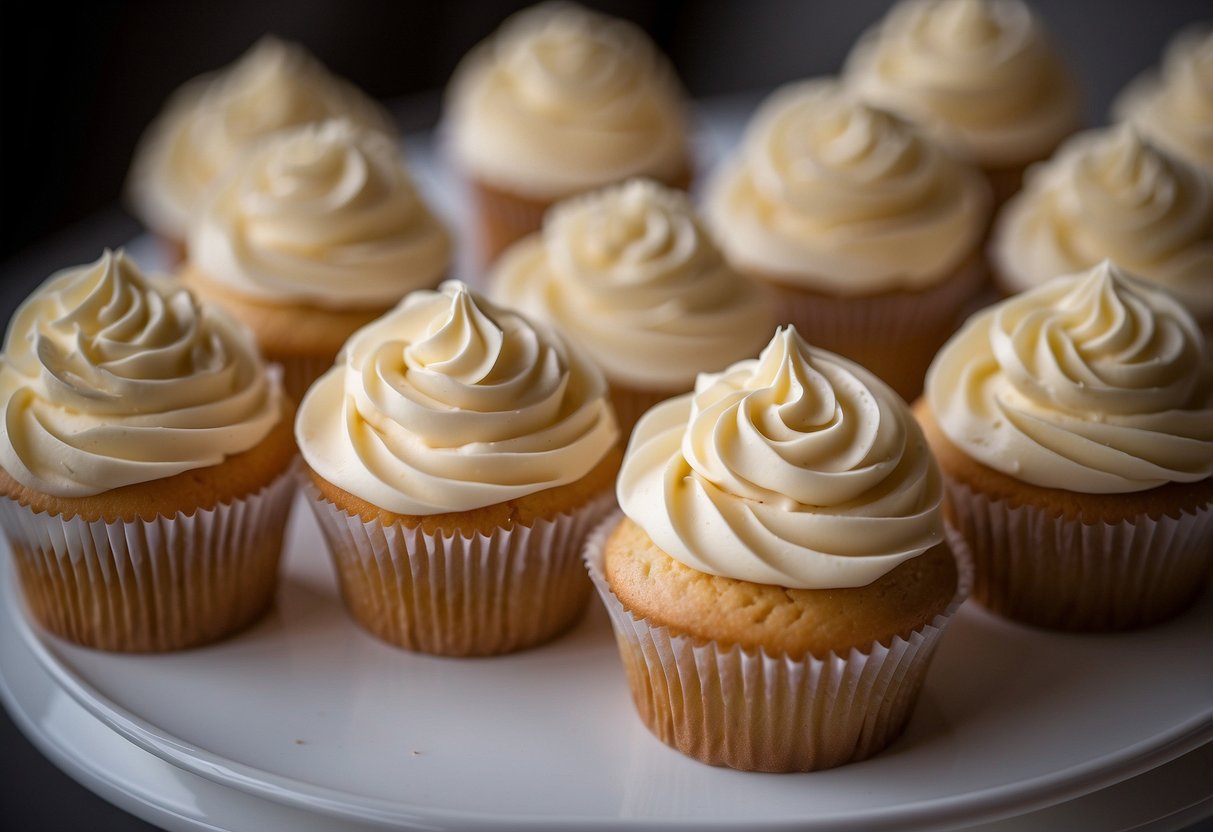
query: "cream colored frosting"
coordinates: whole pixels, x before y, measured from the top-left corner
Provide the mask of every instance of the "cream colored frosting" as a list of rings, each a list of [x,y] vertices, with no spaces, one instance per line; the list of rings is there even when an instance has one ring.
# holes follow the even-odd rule
[[[54,496],[69,497],[89,496],[130,484],[151,481],[216,464],[259,443],[278,421],[283,409],[279,378],[267,373],[250,333],[215,307],[201,306],[187,291],[169,280],[145,277],[124,253],[106,251],[96,263],[56,272],[21,305],[10,323],[0,364],[0,394],[4,415],[0,448],[0,466],[23,485]]]
[[[1131,123],[1153,142],[1197,165],[1208,174],[1213,174],[1213,25],[1206,24],[1184,30],[1167,47],[1160,72],[1148,72],[1133,81],[1113,103],[1113,117]]]
[[[335,77],[302,47],[265,36],[229,68],[194,79],[176,92],[139,141],[126,187],[134,210],[149,227],[166,236],[184,241],[189,219],[207,185],[255,141],[284,128],[340,116],[387,132],[393,129],[389,114],[349,83]]]
[[[450,237],[417,192],[391,136],[341,119],[281,131],[246,154],[209,191],[191,224],[188,249],[191,260],[207,278],[240,295],[269,302],[294,303],[330,308],[371,308],[392,306],[411,290],[436,286],[448,269],[451,257]]]
[[[987,168],[1010,167],[1047,157],[1055,145],[1081,124],[1081,110],[1075,85],[1035,15],[1021,0],[903,0],[858,40],[846,62],[843,77],[873,103],[891,109],[920,124],[945,143]]]
[[[639,174],[669,180],[688,168],[688,142],[682,90],[671,67],[645,34],[631,23],[597,14],[572,3],[544,3],[518,13],[507,20],[493,36],[473,49],[458,66],[447,97],[447,124],[453,154],[476,178],[536,198],[556,198]]]
[[[619,476],[617,493],[621,507],[663,551],[693,569],[735,579],[794,588],[846,588],[866,585],[905,561],[942,542],[941,477],[918,426],[903,402],[890,388],[856,363],[808,346],[793,328],[781,328],[759,358],[740,362],[721,373],[700,375],[694,393],[666,401],[649,411],[636,426]]]
[[[424,515],[476,509],[573,482],[590,472],[617,441],[618,431],[601,373],[579,351],[517,314],[490,304],[456,281],[447,281],[436,291],[415,291],[391,311],[352,335],[333,369],[317,380],[305,397],[297,414],[296,437],[304,459],[320,476],[367,502],[397,514]]]
[[[829,78],[786,85],[768,97],[750,122],[738,153],[724,164],[710,186],[705,209],[720,244],[735,267],[779,280],[839,294],[857,295],[927,287],[948,275],[975,251],[985,228],[991,199],[987,183],[976,170],[951,158],[904,121],[861,102],[854,94]]]
[[[1135,275],[1161,284],[1178,296],[1199,319],[1213,321],[1213,182],[1187,163],[1148,145],[1130,125],[1073,136],[1052,159],[1031,170],[1026,187],[1004,207],[994,231],[992,253],[1006,287],[1017,292],[1040,284],[1052,277],[1087,269],[1108,258]]]
[[[1191,315],[1172,296],[1130,276],[1106,260],[1089,271],[1061,277],[975,314],[938,354],[926,378],[926,393],[931,410],[948,438],[977,461],[1032,485],[1089,493],[1137,492],[1170,482],[1195,482],[1213,475],[1213,363],[1208,360],[1208,346]]]
[[[702,225],[686,195],[648,180],[636,180],[559,203],[547,216],[543,232],[517,243],[499,262],[492,279],[493,293],[501,302],[555,325],[566,338],[581,345],[605,372],[609,381],[634,388],[676,392],[691,389],[698,372],[719,370],[740,359],[755,356],[766,343],[774,321],[759,288],[732,270]]]

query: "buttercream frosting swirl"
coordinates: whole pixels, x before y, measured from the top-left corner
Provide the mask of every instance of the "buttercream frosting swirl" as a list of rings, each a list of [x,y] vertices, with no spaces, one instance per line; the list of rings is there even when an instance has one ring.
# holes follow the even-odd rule
[[[107,251],[95,263],[55,273],[20,306],[10,323],[0,364],[0,394],[4,415],[0,445],[0,466],[24,486],[58,497],[89,496],[130,484],[152,481],[216,464],[259,443],[276,424],[283,410],[278,376],[268,375],[250,333],[215,307],[200,305],[184,288],[165,279],[145,277],[124,253]]]
[[[1161,284],[1178,296],[1200,320],[1213,320],[1213,182],[1191,165],[1150,145],[1128,124],[1078,135],[1067,141],[1052,159],[1032,169],[1025,188],[1006,205],[994,230],[993,254],[1006,287],[1017,292],[1040,284],[1052,277],[1088,269],[1107,257],[1135,275]]]
[[[546,198],[559,197],[637,175],[648,175],[667,180],[683,173],[689,159],[682,89],[670,65],[641,30],[629,22],[604,16],[572,3],[543,3],[513,15],[491,37],[474,48],[457,67],[447,98],[448,124],[453,153],[476,177],[527,195]]]
[[[828,78],[790,84],[776,91],[761,106],[748,126],[739,152],[724,164],[710,186],[706,211],[722,247],[735,266],[781,280],[848,295],[923,288],[945,277],[972,254],[983,232],[990,207],[989,187],[977,170],[955,160],[899,118],[861,102],[852,92]]]
[[[1193,318],[1174,297],[1130,276],[1107,260],[1088,271],[1059,277],[974,315],[937,355],[925,382],[930,407],[946,436],[975,460],[1030,484],[1085,493],[1120,493],[1138,491],[1168,483],[1198,481],[1213,475],[1213,363],[1207,359],[1208,346]]]
[[[389,114],[351,84],[336,77],[302,47],[266,35],[229,68],[194,79],[177,91],[146,131],[135,152],[126,188],[135,211],[148,226],[172,239],[185,240],[189,220],[208,184],[257,140],[287,127],[339,117],[386,131],[394,129]]]
[[[650,410],[636,426],[619,476],[617,493],[622,509],[663,551],[691,568],[726,577],[793,588],[841,588],[867,585],[899,564],[942,542],[941,477],[918,426],[899,397],[867,370],[839,356],[810,347],[793,328],[781,328],[759,358],[740,362],[719,374],[701,374],[694,392],[665,402]]]
[[[765,344],[774,322],[765,300],[756,286],[731,269],[706,231],[686,195],[648,180],[636,180],[561,202],[547,214],[543,231],[517,244],[500,260],[492,280],[495,295],[504,303],[556,326],[566,338],[581,345],[606,373],[608,380],[635,388],[671,391],[690,390],[699,371],[719,370],[740,359],[756,355]]]
[[[920,124],[947,145],[986,168],[1009,167],[1046,157],[1055,145],[1081,123],[1081,110],[1075,85],[1033,12],[1021,0],[903,0],[857,41],[846,61],[843,77],[867,98]]]
[[[372,308],[392,306],[412,289],[436,286],[448,268],[451,256],[450,238],[417,191],[391,136],[342,119],[306,125],[276,134],[247,153],[209,191],[190,226],[189,257],[205,277],[238,294],[256,299],[333,308]]]
[[[396,308],[352,335],[334,367],[313,385],[301,404],[296,421],[296,438],[305,461],[321,476],[355,496],[397,514],[422,515],[472,510],[576,481],[591,471],[617,441],[618,431],[601,373],[577,350],[516,313],[492,305],[456,281],[446,281],[437,291],[419,290],[406,297]]]
[[[1213,176],[1213,25],[1204,24],[1186,29],[1177,35],[1165,50],[1161,71],[1146,72],[1130,83],[1113,104],[1112,112],[1116,119],[1130,122],[1153,143],[1189,160],[1208,174]]]

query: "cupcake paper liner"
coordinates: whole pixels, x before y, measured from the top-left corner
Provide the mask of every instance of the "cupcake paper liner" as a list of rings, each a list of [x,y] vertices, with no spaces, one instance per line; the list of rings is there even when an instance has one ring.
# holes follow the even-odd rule
[[[1141,515],[1115,523],[1086,523],[1056,515],[1030,505],[1018,506],[977,492],[961,481],[946,479],[951,523],[962,538],[975,565],[974,599],[997,614],[1045,628],[1080,631],[1111,631],[1142,627],[1176,614],[1191,604],[1203,589],[1213,561],[1213,504],[1174,517]]]
[[[872,370],[907,401],[913,401],[921,392],[926,371],[935,354],[960,323],[972,298],[982,290],[987,279],[984,261],[975,258],[966,262],[957,272],[931,287],[917,292],[899,292],[863,297],[837,297],[799,289],[760,275],[755,276],[768,293],[779,323],[791,323],[813,345],[839,353]]]
[[[387,524],[350,514],[323,496],[309,481],[304,488],[329,545],[345,604],[358,624],[381,639],[405,649],[446,656],[484,656],[513,652],[548,641],[571,627],[583,613],[590,589],[579,557],[586,534],[615,504],[609,492],[572,512],[537,521],[532,525],[495,529],[491,534],[429,533],[399,524]]]
[[[545,212],[553,203],[549,200],[541,200],[518,196],[503,192],[474,180],[470,189],[472,201],[478,221],[478,239],[481,262],[486,265],[490,264],[512,243],[541,229]]]
[[[606,541],[622,515],[617,513],[594,529],[585,546],[585,560],[592,582],[607,608],[637,711],[648,729],[666,744],[701,762],[746,770],[781,772],[820,770],[864,759],[887,747],[904,729],[922,686],[932,656],[945,627],[967,595],[972,569],[961,559],[957,594],[944,612],[905,639],[900,636],[840,655],[831,652],[827,657],[774,655],[675,634],[631,613],[611,591],[603,573],[603,552]]]
[[[215,641],[250,625],[269,608],[276,590],[280,551],[295,485],[294,473],[286,472],[258,492],[212,508],[146,520],[90,520],[35,511],[9,498],[0,499],[0,523],[10,543],[26,604],[34,619],[49,632],[75,643],[104,650],[138,652],[178,650]]]

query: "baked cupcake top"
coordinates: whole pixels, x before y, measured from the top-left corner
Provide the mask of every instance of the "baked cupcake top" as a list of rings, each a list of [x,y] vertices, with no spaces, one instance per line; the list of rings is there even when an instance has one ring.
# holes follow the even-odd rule
[[[706,231],[686,195],[648,180],[634,180],[557,204],[546,216],[543,231],[516,243],[497,264],[491,284],[498,300],[555,326],[568,339],[581,345],[605,372],[609,381],[640,389],[690,390],[699,371],[722,369],[740,358],[755,356],[765,344],[774,321],[758,288],[731,269]]]
[[[135,213],[154,231],[175,239],[185,239],[189,219],[207,185],[254,141],[284,128],[339,116],[387,131],[393,130],[389,114],[349,83],[335,77],[302,47],[268,36],[261,39],[233,65],[190,81],[174,94],[140,140],[126,185]]]
[[[781,328],[759,358],[740,362],[719,374],[701,374],[693,392],[659,404],[642,417],[632,435],[618,481],[617,497],[624,512],[668,555],[695,570],[740,580],[803,589],[861,587],[942,541],[941,477],[921,432],[903,401],[886,385],[859,365],[808,345],[792,327]]]
[[[1147,72],[1135,79],[1118,97],[1112,108],[1113,118],[1130,122],[1152,142],[1190,161],[1208,174],[1213,175],[1213,26],[1206,24],[1181,31],[1167,47],[1160,71]]]
[[[991,250],[1006,290],[1019,291],[1039,285],[1052,277],[1088,269],[1108,257],[1137,276],[1161,284],[1178,296],[1200,320],[1213,320],[1213,182],[1186,162],[1148,144],[1132,126],[1125,125],[1081,134],[1068,140],[1053,158],[1031,169],[1025,189],[1006,204],[996,223]]]
[[[247,153],[211,187],[191,222],[188,247],[191,263],[205,278],[241,296],[270,302],[340,309],[390,307],[411,290],[436,285],[448,269],[451,257],[450,236],[419,194],[391,135],[341,119],[298,127],[269,137]]]
[[[531,7],[510,17],[491,37],[474,48],[457,67],[447,95],[447,125],[452,151],[459,162],[477,178],[526,196],[556,198],[640,174],[669,180],[688,168],[688,144],[681,86],[668,63],[641,29],[628,22],[599,14],[570,3],[554,2]]]
[[[57,497],[90,496],[127,485],[166,478],[185,471],[215,465],[260,443],[284,412],[279,377],[267,373],[250,333],[217,308],[200,304],[174,281],[145,277],[124,253],[107,251],[94,263],[54,273],[17,309],[9,326],[0,363],[0,395],[5,419],[0,427],[0,466],[23,486]]]
[[[902,0],[879,22],[858,39],[845,63],[844,78],[870,100],[924,126],[933,136],[985,168],[1013,167],[1048,156],[1053,147],[1081,124],[1080,104],[1074,83],[1034,13],[1021,0]]]
[[[547,330],[470,292],[462,283],[447,280],[437,291],[421,290],[408,295],[397,307],[351,336],[334,367],[311,387],[297,412],[296,437],[305,462],[322,478],[375,506],[397,514],[422,515],[472,510],[576,481],[590,472],[614,445],[619,435],[602,376],[589,359]]]
[[[900,118],[870,106],[831,78],[789,84],[769,96],[751,120],[738,152],[722,165],[707,194],[706,211],[722,248],[734,266],[779,280],[847,296],[927,287],[948,274],[972,254],[985,229],[991,201],[988,184],[976,169],[954,159]]]
[[[1213,475],[1213,367],[1206,342],[1190,313],[1168,293],[1130,276],[1108,260],[1087,271],[1060,277],[975,314],[938,354],[926,378],[926,399],[941,429],[952,443],[982,464],[1029,484],[1086,493],[1120,493],[1144,490],[1171,482],[1196,482]]]

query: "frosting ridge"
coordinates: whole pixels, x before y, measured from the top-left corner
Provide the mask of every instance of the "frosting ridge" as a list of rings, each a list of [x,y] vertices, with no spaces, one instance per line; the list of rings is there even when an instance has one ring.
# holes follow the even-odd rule
[[[758,358],[739,362],[720,374],[701,374],[694,392],[655,406],[636,425],[617,484],[620,507],[663,551],[691,568],[726,577],[793,588],[838,588],[863,586],[942,541],[941,477],[918,426],[896,394],[867,370],[834,354],[812,348],[790,327],[783,327]]]
[[[1062,276],[975,314],[938,354],[926,379],[926,396],[939,425],[951,441],[979,462],[1030,484],[1090,493],[1122,493],[1148,489],[1170,482],[1195,482],[1213,475],[1213,362],[1208,361],[1208,345],[1191,315],[1172,296],[1130,276],[1108,260],[1088,271]]]
[[[953,159],[899,118],[861,102],[854,94],[832,79],[817,79],[781,87],[762,104],[748,126],[740,149],[711,182],[705,208],[722,247],[734,265],[793,283],[810,281],[815,287],[846,295],[859,295],[895,289],[918,289],[934,284],[971,255],[982,234],[991,199],[987,183],[975,169]]]
[[[20,306],[10,324],[0,365],[0,396],[4,412],[0,465],[23,485],[59,497],[89,496],[126,485],[169,477],[188,470],[219,464],[226,457],[252,448],[269,433],[283,411],[278,376],[267,374],[250,333],[215,307],[200,305],[186,290],[166,280],[145,277],[124,253],[106,251],[96,263],[56,272]]]
[[[457,67],[446,99],[452,149],[455,156],[481,179],[533,196],[556,197],[642,174],[670,180],[687,168],[688,148],[682,89],[671,67],[642,30],[628,22],[602,15],[571,3],[556,2],[537,5],[511,16],[491,37],[474,48]]]
[[[719,370],[742,358],[756,355],[767,341],[774,322],[759,289],[729,267],[684,194],[645,179],[632,181],[558,203],[546,216],[543,232],[519,243],[500,260],[491,282],[496,297],[538,319],[546,320],[585,349],[611,380],[641,389],[689,390],[700,370]]]
[[[902,0],[878,23],[859,38],[846,61],[843,77],[873,103],[897,112],[923,126],[935,137],[985,167],[1012,166],[1047,156],[1058,141],[1078,127],[1081,116],[1077,92],[1068,73],[1032,11],[1021,0]]]
[[[195,78],[176,92],[140,139],[128,178],[127,192],[140,218],[157,232],[184,240],[190,217],[207,185],[253,143],[281,129],[335,117],[345,117],[356,123],[387,131],[394,130],[388,113],[351,84],[336,77],[302,47],[266,35],[230,67]]]
[[[241,295],[257,299],[334,308],[373,308],[393,305],[411,289],[434,286],[441,278],[451,262],[451,238],[417,191],[391,136],[341,119],[306,125],[276,134],[249,152],[214,185],[192,222],[189,237],[190,258],[207,278]]]
[[[1145,72],[1129,84],[1113,103],[1112,112],[1114,118],[1131,123],[1152,142],[1200,167],[1207,174],[1213,174],[1213,25],[1204,24],[1191,27],[1179,33],[1166,47],[1160,71]]]
[[[618,431],[600,372],[574,348],[513,312],[492,305],[456,281],[447,281],[436,289],[411,292],[397,307],[351,336],[334,367],[312,386],[299,408],[295,433],[304,459],[320,476],[378,507],[398,514],[425,515],[479,508],[576,481],[590,472],[617,441]]]
[[[1186,162],[1152,146],[1130,124],[1081,134],[1067,141],[1053,158],[1031,171],[1025,189],[1008,202],[996,226],[992,246],[1007,288],[1018,291],[1035,286],[1054,276],[1089,269],[1107,257],[1135,275],[1159,283],[1176,294],[1202,320],[1213,319],[1213,182]]]

